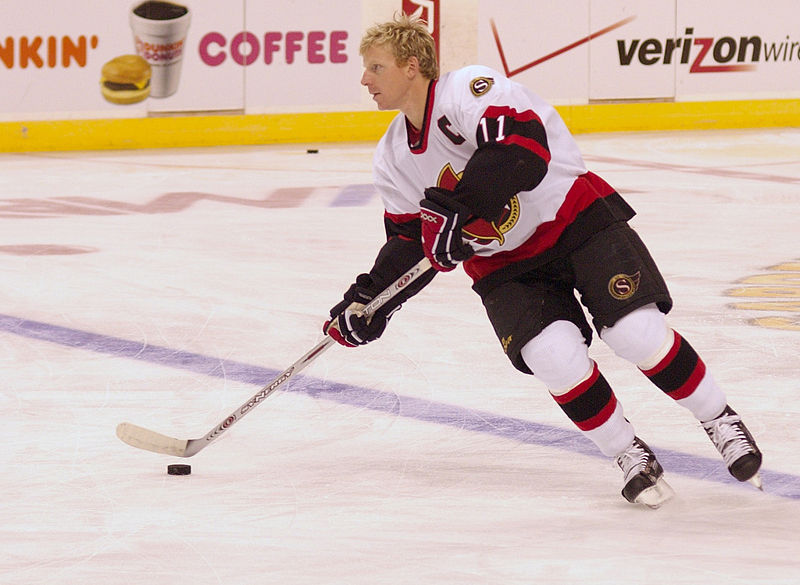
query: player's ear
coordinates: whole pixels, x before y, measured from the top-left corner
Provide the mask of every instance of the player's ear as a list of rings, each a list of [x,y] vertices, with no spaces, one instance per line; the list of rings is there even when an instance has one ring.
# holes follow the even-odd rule
[[[406,64],[406,69],[408,77],[412,78],[418,74],[420,70],[419,65],[419,61],[417,57],[411,56],[408,60]]]

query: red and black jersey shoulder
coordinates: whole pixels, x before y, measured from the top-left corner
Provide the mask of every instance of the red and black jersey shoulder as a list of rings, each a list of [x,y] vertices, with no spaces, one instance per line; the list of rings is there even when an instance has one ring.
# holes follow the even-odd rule
[[[475,136],[478,146],[466,166],[460,181],[454,192],[454,196],[473,211],[476,215],[488,221],[496,221],[510,198],[520,192],[534,189],[544,179],[551,158],[545,128],[539,116],[531,110],[518,110],[509,106],[489,105],[478,123]]]

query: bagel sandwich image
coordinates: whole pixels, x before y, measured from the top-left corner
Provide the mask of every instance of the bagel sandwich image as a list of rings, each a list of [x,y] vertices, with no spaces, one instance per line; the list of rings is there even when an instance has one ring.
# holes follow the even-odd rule
[[[150,90],[151,69],[146,60],[137,55],[122,55],[111,60],[104,64],[101,71],[101,91],[104,98],[111,103],[120,104],[131,104],[141,102],[149,96]]]

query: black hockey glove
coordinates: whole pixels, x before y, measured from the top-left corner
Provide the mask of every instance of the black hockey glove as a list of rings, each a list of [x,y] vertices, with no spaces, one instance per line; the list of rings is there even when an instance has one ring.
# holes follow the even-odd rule
[[[452,198],[452,194],[444,189],[434,187],[425,189],[425,197],[420,203],[420,214],[422,226],[422,244],[424,252],[434,268],[440,271],[452,271],[458,263],[468,259],[474,255],[474,249],[463,240],[462,229],[471,217],[470,210],[460,203]]]
[[[323,332],[329,335],[339,343],[347,347],[354,347],[366,344],[379,338],[383,333],[389,320],[393,314],[400,306],[389,307],[385,306],[380,308],[370,317],[365,316],[362,312],[365,306],[384,289],[376,287],[372,277],[366,273],[358,276],[356,280],[344,294],[344,299],[330,310],[331,319],[324,323]]]

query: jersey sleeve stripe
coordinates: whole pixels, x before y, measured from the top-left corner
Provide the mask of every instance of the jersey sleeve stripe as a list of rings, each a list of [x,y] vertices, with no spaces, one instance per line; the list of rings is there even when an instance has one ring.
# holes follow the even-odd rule
[[[539,116],[533,110],[524,110],[519,113],[516,109],[509,106],[489,106],[486,110],[484,116],[494,118],[505,116],[520,122],[529,122],[534,121],[539,123],[539,125],[543,125]]]
[[[551,159],[550,151],[540,143],[534,139],[519,135],[507,136],[500,144],[516,145],[526,149],[541,158],[546,162],[549,163]]]
[[[391,213],[385,210],[384,217],[387,219],[398,225],[410,222],[419,219],[419,213],[413,213],[399,214]]]
[[[549,163],[551,158],[547,143],[546,132],[541,119],[533,110],[524,110],[520,112],[510,106],[489,106],[484,113],[483,118],[497,121],[498,135],[494,137],[497,143],[504,144],[514,144],[522,147]],[[479,128],[478,135],[479,144],[481,141],[481,132]],[[501,118],[505,119],[501,125],[500,121]]]

